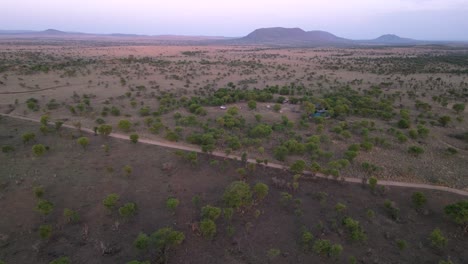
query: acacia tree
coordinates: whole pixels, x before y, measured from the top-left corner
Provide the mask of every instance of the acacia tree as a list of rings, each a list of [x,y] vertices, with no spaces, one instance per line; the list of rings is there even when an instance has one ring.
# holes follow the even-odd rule
[[[170,249],[181,244],[185,240],[185,236],[181,231],[176,231],[169,227],[165,227],[167,228],[162,228],[153,233],[150,238],[151,243],[156,247],[156,249],[162,253],[164,258],[164,263],[167,263],[168,257],[168,253]]]
[[[250,189],[250,187],[247,183],[240,181],[235,181],[230,184],[225,191],[223,195],[223,199],[225,203],[228,207],[237,208],[250,205],[252,201],[252,193]]]
[[[101,125],[97,128],[97,132],[100,134],[105,136],[109,136],[112,132],[112,127],[111,125],[103,124]]]
[[[37,144],[33,146],[32,149],[33,154],[37,156],[42,156],[46,151],[46,147],[42,144]]]
[[[452,110],[455,110],[457,114],[458,114],[464,111],[465,109],[465,104],[459,103],[455,104],[454,104],[452,108],[454,109]]]
[[[468,201],[460,201],[458,202],[453,204],[447,205],[444,209],[445,214],[451,218],[454,222],[460,225],[464,226],[465,231],[468,231]]]
[[[86,148],[89,144],[89,138],[85,137],[81,137],[77,139],[77,143],[83,147],[83,149],[87,149]]]

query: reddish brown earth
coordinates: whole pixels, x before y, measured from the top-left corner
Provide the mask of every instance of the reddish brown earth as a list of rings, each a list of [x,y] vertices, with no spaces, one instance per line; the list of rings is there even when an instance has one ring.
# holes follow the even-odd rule
[[[134,259],[155,261],[159,257],[155,252],[138,252],[133,246],[134,238],[142,231],[148,233],[167,226],[184,232],[186,238],[181,246],[170,251],[169,263],[346,263],[350,256],[355,256],[360,263],[436,263],[440,260],[449,258],[455,263],[466,263],[468,240],[459,227],[444,217],[442,210],[445,205],[460,200],[464,197],[445,192],[423,190],[429,201],[421,214],[411,207],[411,195],[414,189],[391,187],[375,195],[361,185],[324,180],[300,181],[299,191],[274,188],[271,178],[276,177],[291,181],[291,175],[284,171],[259,167],[246,178],[248,183],[265,182],[270,186],[270,193],[263,202],[236,213],[233,219],[234,237],[229,237],[226,232],[226,222],[221,217],[217,222],[218,232],[212,242],[192,232],[190,224],[200,220],[200,213],[190,200],[196,195],[203,197],[203,204],[222,206],[221,198],[226,186],[239,178],[235,170],[243,164],[199,154],[198,165],[191,165],[169,149],[90,135],[90,145],[85,151],[75,142],[79,132],[65,129],[42,136],[36,123],[2,117],[0,121],[0,146],[11,145],[15,147],[14,153],[0,153],[0,206],[2,213],[0,220],[0,259],[8,263],[47,263],[59,256],[69,256],[73,263],[125,263]],[[311,230],[315,238],[328,239],[343,246],[343,252],[338,261],[303,252],[299,244],[302,226]],[[102,205],[102,200],[108,193],[117,193],[121,197],[119,205],[131,201],[138,205],[138,214],[126,222],[115,212],[110,215]],[[333,209],[338,201],[348,206],[344,214],[359,221],[369,239],[363,243],[351,242],[341,223],[342,217]],[[34,210],[37,201],[33,193],[33,186],[43,185],[45,192],[44,198],[54,203],[54,211],[45,218]],[[28,131],[36,132],[37,142],[49,146],[51,150],[41,157],[33,157],[30,143],[23,145],[20,134]],[[429,233],[439,227],[448,239],[448,246],[442,250],[433,250],[428,239]],[[282,191],[288,191],[301,201],[302,216],[295,215],[293,206],[282,207],[279,201]],[[383,202],[387,199],[395,201],[401,211],[399,221],[392,221],[384,211]],[[67,224],[62,214],[64,207],[78,210],[82,220],[76,224]],[[54,229],[52,237],[46,241],[39,239],[38,226],[49,223]],[[164,207],[167,197],[177,197],[181,202],[174,216]],[[267,251],[273,248],[280,249],[282,253],[273,260],[268,258]],[[397,238],[408,241],[407,249],[399,250],[396,243]],[[134,170],[129,177],[125,176],[121,168],[130,164]],[[320,203],[316,197],[319,192],[327,192],[327,201]],[[375,210],[375,217],[370,220],[365,216],[368,209]],[[110,154],[106,155],[102,148],[103,143],[110,145]],[[111,253],[102,255],[102,245]],[[255,210],[260,210],[260,215],[255,217]]]

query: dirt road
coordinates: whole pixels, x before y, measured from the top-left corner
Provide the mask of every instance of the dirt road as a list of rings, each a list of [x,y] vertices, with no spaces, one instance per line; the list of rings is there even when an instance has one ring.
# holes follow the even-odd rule
[[[456,189],[444,186],[440,186],[427,184],[411,183],[391,181],[379,180],[377,184],[384,186],[391,186],[423,189],[443,191],[454,193],[459,195],[468,196],[468,191]],[[187,151],[193,151],[199,153],[203,153],[199,147],[188,146],[178,143],[160,140],[143,139],[139,139],[138,143],[153,145]],[[215,151],[210,154],[218,157],[241,160],[241,157],[233,155],[227,155],[223,152]],[[4,116],[34,122],[41,122],[38,120],[26,117],[0,113],[0,116]],[[272,163],[262,165],[272,168],[287,170],[289,169],[288,167],[280,164]],[[111,133],[109,137],[125,140],[130,140],[128,135],[116,133]],[[350,177],[343,177],[339,179],[351,183],[362,183],[362,179]],[[331,177],[320,173],[315,173],[305,170],[304,175],[314,175],[315,177],[329,179]],[[93,129],[84,128],[79,129],[84,132],[94,134]],[[72,125],[64,124],[63,127],[74,129],[78,129]],[[258,162],[253,159],[248,159],[248,162],[256,164]]]

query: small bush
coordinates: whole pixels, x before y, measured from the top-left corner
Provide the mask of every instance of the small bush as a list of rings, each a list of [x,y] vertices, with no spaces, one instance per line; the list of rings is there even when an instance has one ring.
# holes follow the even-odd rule
[[[98,127],[97,132],[102,135],[107,136],[111,134],[112,132],[112,127],[111,125],[103,124]]]
[[[119,129],[120,129],[125,132],[131,131],[130,130],[132,126],[131,122],[129,120],[123,119],[124,120],[120,120],[118,124]]]
[[[440,229],[436,228],[431,233],[429,237],[430,243],[431,241],[431,246],[438,249],[442,249],[446,246],[448,241],[447,239],[442,233]]]
[[[115,208],[117,203],[120,198],[118,194],[112,193],[114,194],[110,194],[103,200],[103,204],[107,209],[111,210]]]
[[[408,153],[409,153],[414,156],[418,156],[424,153],[424,149],[418,146],[410,146],[408,149]]]
[[[36,209],[38,212],[44,215],[48,215],[53,210],[54,206],[52,203],[46,200],[40,199],[37,204]]]
[[[77,139],[77,143],[83,147],[84,150],[89,144],[89,138],[85,137],[81,137]]]
[[[369,184],[369,186],[373,192],[375,192],[378,181],[376,177],[370,177],[368,182]]]
[[[343,212],[347,208],[346,205],[345,205],[341,203],[337,203],[335,206],[335,211],[339,213]]]
[[[127,218],[131,217],[131,216],[135,215],[136,211],[137,211],[137,207],[135,203],[127,203],[120,207],[119,209],[119,213],[122,217]]]
[[[185,240],[185,236],[182,232],[173,230],[172,228],[168,227],[164,228],[162,228],[153,233],[150,238],[152,242],[156,247],[158,249],[162,252],[166,252],[166,249],[171,248],[177,245],[179,245]]]
[[[233,208],[224,208],[223,211],[223,216],[226,221],[231,221],[231,220],[233,216],[234,212]]]
[[[46,151],[46,147],[42,144],[37,144],[32,147],[32,151],[35,156],[42,156]]]
[[[298,174],[302,174],[306,167],[306,162],[303,160],[297,160],[290,166],[290,169],[293,173]]]
[[[42,198],[44,194],[44,192],[45,192],[43,187],[41,186],[36,186],[38,187],[34,187],[33,190],[34,194],[36,197],[37,198]]]
[[[142,250],[148,249],[150,241],[150,239],[148,235],[144,233],[140,233],[137,237],[134,242],[134,245],[137,249]]]
[[[396,207],[395,203],[389,200],[386,200],[384,203],[384,207],[387,212],[392,219],[394,220],[398,220],[399,216],[400,209]]]
[[[308,230],[303,230],[301,238],[301,244],[304,250],[304,251],[308,251],[312,249],[313,245],[312,243],[314,238],[314,237],[311,232],[307,231]]]
[[[62,257],[58,258],[48,263],[51,264],[70,264],[71,262],[69,258],[67,257]]]
[[[178,206],[180,202],[177,198],[171,198],[173,197],[169,198],[168,198],[166,202],[166,207],[173,213],[175,213],[175,211]]]
[[[422,207],[426,204],[427,200],[426,196],[421,192],[414,192],[412,195],[412,201],[413,205],[416,209],[420,209]]]
[[[250,205],[252,201],[252,193],[250,189],[250,187],[247,183],[240,181],[235,181],[228,186],[223,195],[223,199],[225,203],[228,207],[237,208],[244,206]]]
[[[259,200],[263,200],[268,194],[269,190],[269,187],[265,184],[260,182],[256,184],[255,184],[253,188],[253,190],[257,199]]]
[[[9,153],[14,151],[15,149],[13,146],[9,145],[4,145],[6,146],[2,146],[2,152],[5,153]]]
[[[359,222],[349,217],[347,217],[343,220],[343,224],[347,229],[350,234],[351,239],[354,241],[365,241],[367,238],[360,225]]]
[[[407,242],[404,240],[398,239],[396,242],[397,245],[400,250],[403,250],[407,248]]]
[[[468,224],[468,201],[460,201],[458,202],[453,204],[447,205],[444,209],[445,214],[449,217],[456,223],[460,225],[464,225],[467,226]]]
[[[205,219],[200,222],[200,230],[203,236],[207,238],[212,239],[216,233],[216,225],[213,220],[209,219]]]
[[[129,138],[131,142],[136,144],[137,143],[139,139],[139,135],[137,134],[131,134],[129,137]]]
[[[47,239],[51,237],[52,233],[52,226],[50,225],[41,225],[39,228],[39,234],[42,239]]]
[[[221,214],[221,209],[217,207],[212,207],[214,206],[207,205],[202,208],[201,211],[202,218],[206,219],[210,219],[214,221],[219,218],[219,217]]]
[[[314,244],[313,249],[315,253],[320,255],[325,256],[336,258],[340,255],[343,249],[341,245],[337,244],[332,244],[329,240],[325,240],[319,239],[320,240],[316,240]]]
[[[78,213],[77,212],[72,210],[68,208],[65,208],[63,214],[67,221],[67,222],[71,222],[75,223],[79,221],[80,217]]]
[[[133,170],[131,166],[129,165],[125,165],[123,168],[123,170],[126,175],[126,176],[130,176]]]
[[[272,248],[268,250],[267,253],[268,258],[272,260],[279,256],[281,253],[280,249]]]

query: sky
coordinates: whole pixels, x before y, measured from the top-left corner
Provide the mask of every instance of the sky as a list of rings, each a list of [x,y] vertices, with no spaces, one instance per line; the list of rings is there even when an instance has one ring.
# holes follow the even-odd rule
[[[43,30],[51,28],[71,32],[144,34],[149,35],[196,35],[238,37],[246,35],[255,29],[267,27],[299,27],[305,30],[326,30],[338,36],[353,39],[368,39],[375,38],[383,34],[396,34],[400,36],[423,40],[468,40],[468,0],[286,0],[237,0],[233,1],[223,0],[64,0],[1,0],[0,17],[0,29],[9,30]]]

